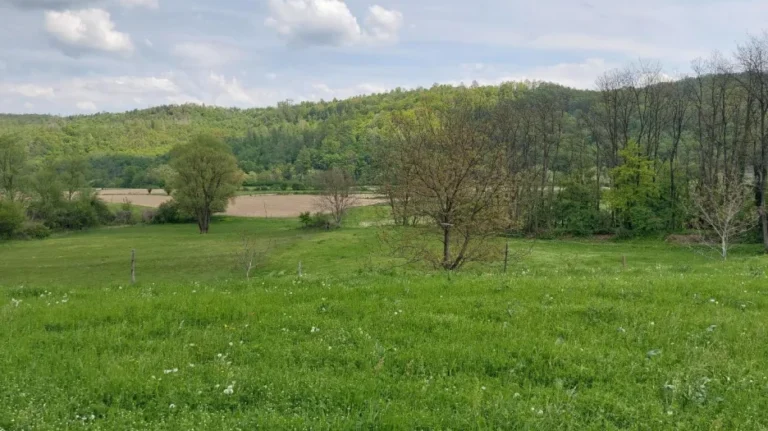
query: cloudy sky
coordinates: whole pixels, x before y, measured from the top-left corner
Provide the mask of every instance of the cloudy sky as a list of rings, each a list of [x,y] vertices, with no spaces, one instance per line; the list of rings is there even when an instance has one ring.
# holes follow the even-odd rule
[[[73,114],[103,111],[121,111],[164,104],[193,102],[214,105],[247,107],[271,105],[283,100],[312,100],[341,98],[399,87],[428,87],[435,83],[496,83],[507,80],[534,79],[553,81],[580,88],[592,88],[597,74],[642,58],[661,61],[670,75],[688,72],[691,59],[719,50],[729,54],[749,33],[758,34],[768,27],[768,1],[764,0],[455,0],[0,0],[0,112]]]

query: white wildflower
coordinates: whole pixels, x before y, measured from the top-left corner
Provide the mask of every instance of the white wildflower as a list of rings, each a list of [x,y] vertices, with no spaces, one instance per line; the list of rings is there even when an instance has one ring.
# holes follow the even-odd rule
[[[229,385],[224,389],[223,393],[226,395],[232,395],[234,392],[234,386],[235,382],[231,382],[233,383]]]

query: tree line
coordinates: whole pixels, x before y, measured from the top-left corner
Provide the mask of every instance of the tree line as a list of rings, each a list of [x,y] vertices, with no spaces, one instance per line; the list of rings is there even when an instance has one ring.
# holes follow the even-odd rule
[[[583,99],[548,83],[501,88],[494,98],[471,89],[461,89],[441,103],[423,103],[411,110],[391,114],[376,158],[380,182],[389,199],[395,224],[406,226],[425,222],[439,233],[440,250],[422,245],[412,236],[399,242],[400,252],[414,253],[444,269],[453,269],[487,252],[482,240],[499,233],[546,234],[556,233],[571,234],[616,233],[625,237],[700,228],[702,237],[717,236],[718,251],[725,259],[730,243],[749,230],[768,248],[768,220],[765,193],[768,152],[768,35],[750,38],[729,58],[719,54],[693,62],[693,74],[673,81],[657,63],[642,62],[604,73],[598,80],[595,98]]]
[[[245,184],[290,184],[304,188],[320,172],[339,172],[351,183],[378,185],[388,197],[397,225],[414,225],[430,219],[441,233],[444,252],[433,260],[443,266],[460,266],[474,252],[461,223],[483,228],[480,237],[495,233],[582,235],[613,232],[626,237],[689,230],[708,218],[696,213],[702,208],[714,208],[747,189],[749,196],[738,214],[755,222],[747,224],[768,250],[768,218],[765,207],[765,179],[768,166],[768,36],[750,37],[730,55],[717,54],[693,62],[691,75],[669,77],[656,62],[641,62],[601,75],[594,91],[581,91],[541,82],[506,83],[498,86],[442,86],[320,103],[283,103],[271,108],[242,110],[192,106],[170,106],[126,113],[64,118],[41,116],[1,116],[0,123],[21,139],[26,155],[35,167],[51,165],[50,160],[68,160],[76,164],[86,163],[90,186],[168,187],[169,194],[180,171],[172,161],[175,149],[206,136],[223,143],[218,150],[230,152]],[[47,168],[66,176],[66,167]],[[459,240],[457,252],[446,245]],[[712,202],[701,202],[700,196],[709,196]]]

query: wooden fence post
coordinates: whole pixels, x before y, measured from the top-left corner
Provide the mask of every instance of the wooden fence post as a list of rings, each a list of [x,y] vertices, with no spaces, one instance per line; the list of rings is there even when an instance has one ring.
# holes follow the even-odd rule
[[[507,273],[508,268],[509,248],[509,240],[507,239],[505,247],[504,262],[504,273]]]
[[[132,249],[131,254],[131,284],[135,284],[136,283],[135,270],[135,249]]]

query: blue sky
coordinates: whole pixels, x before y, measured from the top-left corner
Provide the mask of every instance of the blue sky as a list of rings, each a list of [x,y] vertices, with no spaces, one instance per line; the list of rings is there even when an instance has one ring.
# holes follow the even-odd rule
[[[0,112],[73,114],[125,110],[172,103],[203,103],[211,105],[247,107],[273,105],[288,98],[296,101],[341,98],[393,89],[477,81],[486,84],[525,79],[547,80],[581,88],[593,88],[597,75],[640,59],[659,61],[671,77],[689,72],[690,61],[718,50],[728,55],[750,34],[760,34],[768,24],[768,0],[645,0],[641,2],[621,0],[536,0],[216,0],[0,0]]]

